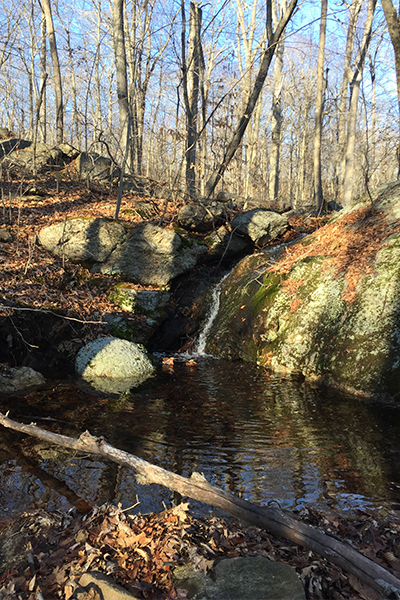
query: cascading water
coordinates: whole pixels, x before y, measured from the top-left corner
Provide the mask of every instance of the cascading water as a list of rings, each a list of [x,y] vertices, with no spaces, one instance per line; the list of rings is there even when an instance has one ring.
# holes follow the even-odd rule
[[[223,284],[226,278],[229,276],[233,269],[222,277],[212,290],[212,296],[210,310],[202,331],[201,332],[198,338],[196,346],[194,350],[194,354],[201,356],[206,356],[205,348],[207,342],[207,338],[210,331],[213,323],[218,313],[219,308],[220,304],[220,296]]]

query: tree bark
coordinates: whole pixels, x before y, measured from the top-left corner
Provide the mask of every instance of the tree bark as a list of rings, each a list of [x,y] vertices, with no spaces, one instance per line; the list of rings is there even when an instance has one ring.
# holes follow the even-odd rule
[[[314,150],[313,164],[314,166],[314,203],[319,212],[321,209],[323,201],[321,162],[322,123],[324,106],[324,64],[327,12],[327,0],[321,0],[321,12],[320,31],[317,74],[317,94],[315,110]]]
[[[185,18],[184,1],[182,0],[181,4],[182,20],[182,58],[183,80],[183,91],[186,113],[186,188],[188,193],[191,198],[195,198],[197,194],[196,181],[196,159],[197,141],[198,121],[199,113],[198,108],[200,87],[201,71],[204,67],[203,62],[201,42],[201,33],[202,11],[196,2],[190,2],[189,31],[189,39],[188,58],[186,62],[185,43],[185,29],[186,25]]]
[[[221,163],[209,179],[206,185],[205,192],[206,196],[210,197],[230,163],[238,148],[249,123],[264,83],[278,42],[297,5],[297,0],[292,0],[286,9],[285,13],[280,20],[275,32],[272,31],[271,18],[272,18],[271,5],[271,0],[267,0],[267,16],[268,46],[264,52],[256,79],[244,112],[238,124],[228,145]]]
[[[113,40],[116,71],[116,76],[117,94],[120,118],[121,138],[121,147],[123,151],[129,145],[128,134],[128,126],[130,111],[128,93],[128,80],[125,42],[124,25],[124,0],[114,0],[112,8],[113,14]],[[132,162],[128,155],[128,169],[130,169]]]
[[[371,37],[372,24],[377,1],[375,0],[369,0],[367,18],[360,50],[356,60],[356,66],[350,86],[351,93],[350,98],[350,104],[348,120],[347,142],[346,151],[345,170],[343,184],[343,197],[342,201],[344,206],[350,205],[352,201],[355,165],[355,159],[354,155],[355,147],[358,102],[359,92],[366,55],[368,51]]]
[[[46,21],[47,31],[49,40],[50,52],[52,60],[56,107],[56,140],[57,144],[62,143],[64,138],[64,116],[63,97],[61,73],[54,27],[52,14],[50,0],[42,0],[42,6]]]
[[[396,9],[393,4],[392,0],[381,0],[391,40],[393,47],[395,58],[396,77],[399,112],[399,122],[400,120],[400,21]],[[400,175],[400,143],[397,150],[398,170],[398,178]]]
[[[12,420],[0,412],[0,422],[3,426],[74,450],[99,455],[132,469],[139,475],[141,484],[157,483],[181,494],[222,509],[234,516],[268,531],[275,535],[284,537],[316,552],[330,561],[353,574],[381,593],[383,598],[395,593],[400,594],[400,580],[385,569],[347,544],[295,519],[285,512],[275,507],[260,507],[209,484],[202,474],[193,473],[190,479],[175,474],[107,444],[103,438],[96,438],[86,431],[77,439],[44,430],[33,424],[25,425]]]

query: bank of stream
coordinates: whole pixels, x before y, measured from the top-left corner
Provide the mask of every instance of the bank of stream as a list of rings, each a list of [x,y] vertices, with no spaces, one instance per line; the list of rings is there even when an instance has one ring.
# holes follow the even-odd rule
[[[23,396],[0,396],[1,412],[9,411],[13,419],[30,422],[66,435],[77,436],[87,429],[94,435],[103,436],[111,444],[179,474],[190,475],[193,471],[202,472],[210,482],[260,504],[276,501],[284,508],[291,509],[312,506],[320,510],[354,511],[359,508],[397,510],[400,493],[400,406],[352,397],[333,390],[317,388],[297,378],[285,378],[248,363],[226,361],[203,357],[193,361],[176,358],[159,365],[155,376],[140,387],[118,398],[96,393],[74,381],[54,383],[46,389]],[[43,507],[64,511],[109,502],[127,507],[139,502],[136,511],[147,512],[161,510],[175,500],[170,491],[154,485],[139,485],[133,472],[92,456],[72,455],[69,450],[51,447],[43,442],[1,429],[0,436],[0,516],[19,514],[28,508]],[[191,502],[193,514],[207,516],[212,508]]]

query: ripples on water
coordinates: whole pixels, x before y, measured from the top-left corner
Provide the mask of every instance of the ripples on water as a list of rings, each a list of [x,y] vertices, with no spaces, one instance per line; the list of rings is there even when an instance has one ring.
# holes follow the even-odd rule
[[[400,407],[375,403],[327,390],[321,390],[294,378],[279,377],[251,364],[200,358],[196,368],[177,362],[171,367],[160,367],[157,376],[129,394],[118,399],[98,395],[78,387],[77,383],[60,384],[51,389],[34,393],[24,398],[0,398],[1,411],[11,410],[11,418],[37,422],[41,426],[66,435],[77,436],[87,428],[93,435],[103,435],[109,443],[177,473],[188,476],[194,471],[202,472],[210,482],[260,504],[275,500],[288,509],[309,505],[322,509],[329,506],[338,510],[350,510],[381,505],[397,509],[400,481]],[[44,505],[65,511],[79,504],[80,498],[93,503],[119,502],[125,507],[140,502],[136,510],[144,512],[161,509],[173,499],[170,491],[155,485],[139,486],[130,470],[91,456],[72,455],[70,450],[56,449],[41,441],[30,439],[10,431],[0,430],[0,515],[18,513],[30,507]],[[209,514],[211,508],[191,502],[195,514]]]

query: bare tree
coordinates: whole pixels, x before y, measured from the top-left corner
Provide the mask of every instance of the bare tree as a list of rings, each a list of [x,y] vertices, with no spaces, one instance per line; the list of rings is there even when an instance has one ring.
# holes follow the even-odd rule
[[[320,210],[323,202],[322,182],[321,169],[321,153],[322,131],[322,125],[324,102],[324,76],[326,25],[327,19],[327,0],[321,0],[321,10],[320,31],[318,56],[317,77],[317,93],[315,111],[314,151],[314,202],[318,210]]]
[[[120,123],[122,147],[122,149],[129,147],[128,130],[129,132],[130,111],[128,93],[128,84],[127,65],[125,41],[124,22],[124,4],[125,0],[113,0],[112,8],[113,24],[113,42],[116,70],[116,81]],[[131,156],[128,154],[127,161],[128,170],[132,165]]]
[[[297,0],[291,0],[284,12],[274,32],[272,26],[272,13],[271,0],[267,0],[267,37],[268,43],[267,47],[263,52],[259,70],[247,104],[240,119],[237,127],[226,149],[221,163],[208,180],[205,190],[205,192],[208,197],[212,194],[236,152],[238,148],[249,123],[256,105],[266,78],[278,42],[297,5]]]
[[[56,106],[56,139],[57,143],[62,143],[64,138],[64,114],[63,97],[61,71],[57,46],[50,0],[42,0],[42,8],[46,21],[47,31],[53,68],[53,73],[54,87]]]
[[[373,19],[376,6],[376,0],[369,0],[367,17],[360,49],[356,61],[353,77],[350,83],[350,103],[348,121],[345,171],[343,185],[343,205],[348,205],[352,202],[355,164],[354,154],[356,137],[357,113],[359,92],[365,60],[370,44]]]

